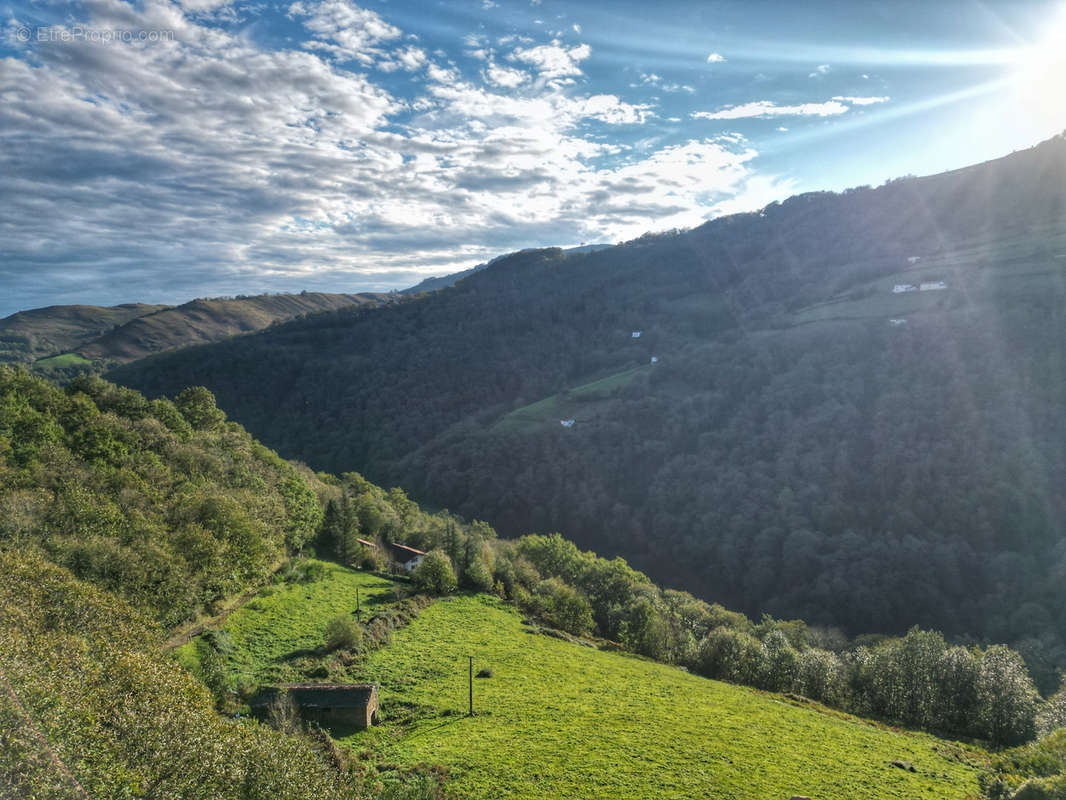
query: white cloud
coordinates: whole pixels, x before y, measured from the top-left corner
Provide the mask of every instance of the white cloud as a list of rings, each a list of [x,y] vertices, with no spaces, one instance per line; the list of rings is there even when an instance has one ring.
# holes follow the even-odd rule
[[[409,46],[391,53],[377,64],[378,68],[389,73],[401,69],[410,72],[417,71],[428,64],[428,57],[422,49],[412,46]]]
[[[823,76],[831,70],[831,66],[828,64],[822,64],[818,66],[810,73],[808,77],[815,78]]]
[[[886,102],[890,99],[888,96],[868,96],[864,97],[846,96],[837,96],[832,99],[834,100],[848,103],[852,105],[862,106],[876,104]]]
[[[692,112],[691,118],[714,120],[752,118],[768,118],[780,116],[831,116],[846,113],[849,107],[836,99],[820,103],[807,103],[795,105],[777,105],[770,101],[763,100],[751,102],[735,106],[729,106],[714,112]]]
[[[586,43],[568,48],[560,44],[558,40],[554,40],[551,44],[515,49],[509,57],[514,60],[534,66],[544,79],[550,79],[582,74],[579,63],[591,56],[591,49]]]
[[[497,65],[494,63],[490,63],[484,73],[486,81],[498,87],[512,88],[517,87],[530,80],[529,74],[521,70]]]
[[[306,28],[317,36],[318,40],[305,44],[307,48],[323,50],[341,58],[358,60],[370,64],[381,51],[374,46],[382,42],[399,38],[402,31],[384,20],[375,12],[361,7],[347,0],[322,0],[306,3],[302,0],[298,0],[289,6],[288,15],[294,18],[301,17]]]
[[[727,61],[721,54],[716,52],[712,52],[707,56],[706,63],[721,63]]]
[[[630,88],[638,88],[644,86],[650,86],[669,93],[684,92],[691,93],[695,93],[695,88],[689,85],[676,83],[665,83],[662,77],[654,73],[641,73],[639,81],[630,84]]]

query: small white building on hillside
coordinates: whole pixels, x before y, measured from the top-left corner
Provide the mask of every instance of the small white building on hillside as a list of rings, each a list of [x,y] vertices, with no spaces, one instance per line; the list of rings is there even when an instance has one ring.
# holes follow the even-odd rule
[[[929,291],[946,290],[948,287],[945,281],[933,281],[929,282],[924,282],[920,284],[920,291]]]
[[[570,428],[575,424],[575,419],[566,419],[564,420],[560,420],[560,423],[563,427]]]
[[[635,339],[641,337],[642,331],[633,331],[631,335],[631,337]]]
[[[900,293],[916,291],[919,290],[917,286],[913,284],[896,284],[893,288],[893,293]]]

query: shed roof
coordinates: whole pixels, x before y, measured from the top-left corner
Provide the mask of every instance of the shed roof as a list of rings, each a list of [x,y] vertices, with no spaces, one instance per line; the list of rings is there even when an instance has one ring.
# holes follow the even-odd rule
[[[264,687],[252,705],[260,706],[269,704],[280,690],[287,691],[297,705],[304,708],[328,707],[337,708],[365,708],[370,704],[376,693],[376,684],[323,684],[305,683],[303,684],[282,684]]]

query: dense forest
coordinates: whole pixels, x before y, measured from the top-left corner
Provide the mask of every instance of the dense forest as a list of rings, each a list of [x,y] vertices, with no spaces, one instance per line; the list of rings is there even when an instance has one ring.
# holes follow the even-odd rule
[[[1053,689],[1065,660],[1066,609],[1057,586],[1066,563],[1061,486],[1066,475],[1064,264],[1066,141],[1059,137],[1030,150],[966,170],[854,190],[798,196],[755,213],[717,219],[691,231],[649,236],[600,252],[531,251],[509,256],[431,296],[386,309],[341,311],[276,327],[267,333],[137,362],[113,373],[114,379],[158,396],[195,383],[209,386],[232,414],[265,442],[320,469],[361,471],[376,482],[399,483],[421,500],[489,521],[505,535],[558,530],[587,548],[624,557],[653,577],[757,616],[764,612],[842,626],[847,632],[902,632],[915,623],[955,635],[1013,642],[1026,654],[1045,692]],[[947,291],[893,295],[894,283],[944,280]]]

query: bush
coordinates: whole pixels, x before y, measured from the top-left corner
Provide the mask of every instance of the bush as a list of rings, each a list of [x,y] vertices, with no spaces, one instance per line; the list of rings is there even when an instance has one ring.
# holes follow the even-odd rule
[[[753,684],[761,671],[762,651],[760,643],[750,634],[723,626],[718,626],[700,644],[697,665],[697,670],[704,676],[741,684]]]
[[[445,594],[455,590],[457,586],[457,581],[450,558],[441,550],[433,550],[426,554],[411,576],[415,584],[420,590],[433,594]]]
[[[356,648],[362,642],[363,634],[361,626],[348,615],[339,615],[330,620],[326,629],[326,647],[328,651],[349,650]]]

